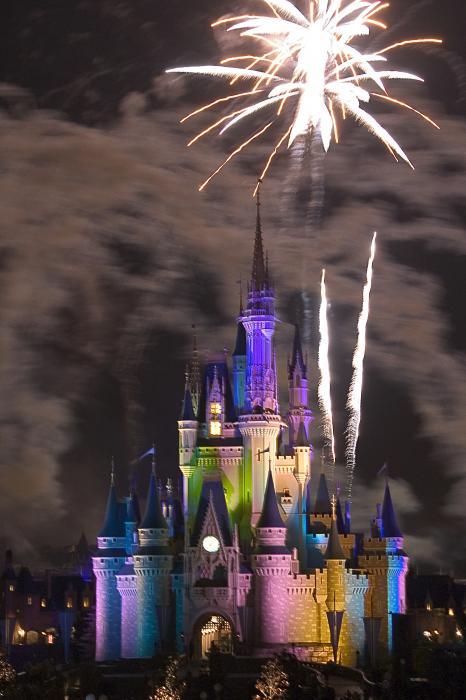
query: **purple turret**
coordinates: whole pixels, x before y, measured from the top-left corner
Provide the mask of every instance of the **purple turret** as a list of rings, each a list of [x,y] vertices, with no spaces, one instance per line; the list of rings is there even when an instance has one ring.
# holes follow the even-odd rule
[[[256,525],[256,547],[252,559],[253,570],[256,578],[255,585],[255,600],[257,616],[255,624],[256,636],[256,642],[258,646],[278,645],[287,641],[287,597],[286,590],[288,577],[291,571],[291,554],[285,543],[287,530],[279,510],[272,472],[269,468],[261,515]]]
[[[302,443],[302,434],[298,434],[302,423],[307,439],[306,444],[309,444],[309,426],[313,418],[312,413],[309,409],[308,400],[308,391],[307,368],[304,358],[301,341],[299,326],[295,325],[292,353],[288,363],[289,407],[288,419],[289,431],[289,439],[290,445],[297,445]]]
[[[239,320],[242,324],[246,332],[246,379],[244,407],[245,412],[259,410],[278,413],[278,406],[273,345],[273,336],[276,322],[275,311],[275,297],[264,256],[260,210],[259,190],[257,196],[257,213],[251,281],[249,285],[247,306]]]

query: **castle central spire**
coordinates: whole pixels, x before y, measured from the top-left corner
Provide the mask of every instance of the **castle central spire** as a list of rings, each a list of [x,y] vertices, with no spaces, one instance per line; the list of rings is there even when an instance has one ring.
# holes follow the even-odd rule
[[[266,269],[264,257],[260,208],[260,182],[259,180],[256,196],[256,225],[254,247],[252,272],[251,283],[251,287],[256,290],[261,289],[265,286],[266,280]]]

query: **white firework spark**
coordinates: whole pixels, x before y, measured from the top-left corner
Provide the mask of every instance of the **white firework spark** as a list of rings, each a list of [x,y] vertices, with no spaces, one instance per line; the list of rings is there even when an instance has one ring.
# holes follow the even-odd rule
[[[241,36],[260,45],[261,50],[226,58],[218,65],[174,68],[166,72],[188,73],[223,78],[233,85],[240,80],[253,81],[250,89],[235,92],[203,106],[190,113],[182,121],[220,104],[238,105],[249,98],[253,104],[234,109],[211,124],[190,141],[190,145],[206,134],[219,128],[221,134],[244,120],[264,110],[270,113],[265,126],[243,142],[199,188],[203,189],[231,158],[282,118],[286,125],[265,163],[260,179],[264,177],[279,149],[286,143],[289,147],[300,137],[318,133],[324,149],[328,150],[332,137],[338,142],[338,121],[350,116],[379,138],[395,158],[411,163],[399,144],[377,120],[361,107],[361,103],[368,103],[372,95],[412,110],[438,128],[430,118],[406,104],[387,95],[384,80],[394,79],[422,81],[421,77],[401,71],[376,69],[375,65],[388,61],[385,54],[399,46],[424,42],[441,43],[438,39],[411,39],[388,46],[372,53],[365,53],[354,45],[354,40],[367,35],[375,28],[386,29],[385,24],[375,17],[389,4],[371,0],[310,0],[307,14],[302,13],[290,0],[263,0],[271,15],[246,15],[222,19],[211,26],[226,25],[228,31],[239,31]],[[379,92],[370,92],[366,87],[376,85]]]
[[[318,358],[318,362],[320,373],[320,380],[318,388],[318,399],[323,421],[323,432],[326,445],[330,450],[331,466],[333,467],[335,463],[335,449],[333,425],[331,395],[331,379],[329,361],[329,334],[327,316],[327,302],[325,280],[325,269],[323,269],[321,280],[321,300],[319,318],[319,328],[320,338]]]
[[[363,291],[362,309],[358,321],[358,331],[357,340],[352,362],[353,372],[347,403],[347,408],[349,412],[347,431],[346,461],[347,479],[347,500],[351,503],[352,488],[356,457],[356,449],[359,433],[361,410],[361,403],[363,380],[363,367],[366,345],[366,331],[369,314],[369,306],[373,272],[373,265],[376,248],[376,233],[374,232],[372,240],[367,270],[366,281]]]

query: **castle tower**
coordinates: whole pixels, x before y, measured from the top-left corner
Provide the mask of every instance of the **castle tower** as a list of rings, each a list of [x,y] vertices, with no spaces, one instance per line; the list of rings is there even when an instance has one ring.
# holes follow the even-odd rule
[[[309,481],[311,473],[311,449],[308,438],[306,433],[304,417],[301,418],[295,438],[293,450],[295,462],[294,475],[298,485],[297,513],[298,517],[298,547],[300,562],[306,563],[305,544],[306,522],[306,509],[304,499],[304,491],[306,483]]]
[[[97,539],[98,553],[93,559],[93,569],[96,579],[96,661],[114,660],[120,658],[121,620],[121,601],[117,586],[117,573],[124,566],[126,553],[126,535],[124,519],[121,506],[117,499],[114,478],[114,469],[112,464],[111,480],[104,523]]]
[[[303,354],[299,328],[296,324],[295,329],[292,352],[288,365],[289,407],[289,412],[287,417],[290,435],[290,444],[295,446],[301,423],[303,424],[305,435],[309,437],[309,427],[313,417],[308,404],[308,392],[307,369]]]
[[[278,413],[278,404],[276,390],[275,362],[273,348],[273,337],[276,322],[275,311],[275,295],[269,277],[268,268],[265,263],[262,237],[259,192],[257,192],[257,216],[251,279],[248,291],[248,304],[240,319],[245,329],[247,335],[246,344],[246,372],[245,409],[251,412],[257,409],[274,413]]]
[[[341,634],[345,609],[345,577],[346,571],[345,567],[346,559],[345,555],[341,546],[338,532],[334,504],[333,506],[331,523],[327,547],[324,555],[327,571],[327,596],[326,601],[331,638],[334,654],[334,662],[338,661],[340,648],[343,641]]]
[[[189,513],[193,511],[193,505],[190,501],[190,491],[192,501],[192,477],[194,473],[196,465],[196,443],[199,424],[194,410],[188,373],[186,373],[186,378],[184,395],[180,420],[178,421],[179,439],[179,466],[183,476],[183,512],[186,528],[188,523]]]
[[[406,576],[408,568],[408,558],[403,550],[404,542],[403,536],[397,522],[388,482],[387,480],[382,508],[382,535],[386,543],[388,580],[387,585],[388,640],[389,649],[392,650],[392,614],[406,613]]]
[[[406,613],[406,577],[408,566],[408,558],[403,549],[404,542],[402,534],[397,522],[388,482],[387,480],[381,512],[378,507],[378,516],[372,524],[374,537],[364,539],[364,553],[359,559],[360,565],[368,571],[370,587],[366,599],[366,613],[374,617],[381,617],[382,621],[379,641],[391,651],[393,642],[393,633],[392,614]]]
[[[134,556],[134,565],[138,603],[137,616],[138,658],[150,658],[159,650],[167,635],[167,617],[169,606],[170,574],[172,568],[173,560],[168,547],[168,528],[161,509],[155,474],[155,464],[153,460],[145,513],[138,530],[139,536],[139,546]]]
[[[275,298],[264,257],[260,212],[259,192],[257,202],[257,216],[251,282],[249,285],[247,306],[239,320],[243,325],[246,332],[246,372],[245,395],[243,410],[238,419],[238,428],[243,438],[244,456],[242,483],[242,501],[244,508],[242,524],[242,536],[245,536],[246,524],[255,525],[261,513],[268,472],[267,460],[263,455],[264,450],[268,454],[274,471],[278,435],[282,426],[277,397],[277,385],[273,338],[276,320],[275,313]]]
[[[256,547],[252,557],[252,566],[255,577],[255,611],[256,615],[255,628],[257,646],[286,644],[288,631],[287,626],[287,582],[291,569],[291,554],[285,545],[286,529],[279,511],[272,473],[269,469],[261,514],[256,526]]]
[[[126,541],[126,558],[124,566],[119,571],[117,575],[117,588],[121,598],[121,658],[137,658],[138,654],[137,637],[137,594],[136,577],[133,562],[133,554],[137,550],[138,542],[137,528],[140,520],[139,504],[136,494],[132,491],[126,501],[126,515],[125,519]]]

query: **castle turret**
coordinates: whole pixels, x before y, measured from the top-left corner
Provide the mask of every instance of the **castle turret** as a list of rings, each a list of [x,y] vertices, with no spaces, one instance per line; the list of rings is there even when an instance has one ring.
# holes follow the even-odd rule
[[[120,658],[121,620],[121,601],[117,586],[117,574],[124,564],[126,553],[126,539],[124,506],[118,502],[114,480],[114,468],[112,464],[111,480],[104,523],[97,540],[98,552],[93,559],[93,568],[96,579],[96,661],[114,660]]]
[[[309,427],[313,418],[308,403],[308,391],[307,368],[303,354],[299,326],[295,325],[292,353],[288,365],[289,405],[289,412],[287,417],[290,435],[290,445],[297,445],[298,435],[301,424],[303,424],[305,435],[309,437]]]
[[[291,571],[291,554],[285,545],[286,529],[280,514],[271,470],[269,470],[261,514],[256,526],[256,546],[252,559],[252,564],[255,577],[255,601],[256,617],[255,628],[257,645],[279,645],[287,642],[287,578]]]
[[[258,191],[257,196],[257,218],[251,279],[248,291],[248,302],[240,320],[246,331],[246,386],[244,407],[246,412],[258,409],[278,414],[278,402],[276,392],[276,383],[273,342],[276,321],[275,312],[275,295],[269,277],[268,268],[264,261],[259,195]]]
[[[138,654],[137,637],[137,595],[136,578],[133,561],[133,555],[138,547],[138,525],[140,521],[140,512],[138,498],[133,488],[126,500],[126,515],[125,519],[126,541],[126,557],[124,565],[117,574],[117,588],[121,598],[121,658],[137,658]]]
[[[170,576],[173,560],[168,547],[168,528],[162,512],[155,475],[155,462],[153,462],[150,479],[145,513],[139,527],[139,546],[134,556],[134,566],[138,601],[137,620],[138,654],[139,658],[150,658],[160,649],[167,635],[167,617],[169,602]]]
[[[298,544],[299,556],[302,563],[306,562],[305,545],[306,521],[306,506],[304,496],[306,483],[309,481],[311,473],[311,449],[306,432],[304,417],[302,415],[295,439],[293,447],[295,464],[294,471],[294,475],[298,485],[297,511],[298,521]]]
[[[183,513],[185,521],[185,527],[187,527],[189,513],[192,508],[190,508],[190,490],[192,493],[192,477],[194,473],[196,464],[196,444],[199,424],[194,410],[188,372],[186,374],[185,388],[182,406],[181,416],[178,422],[179,438],[179,466],[183,476]]]
[[[327,597],[326,602],[327,606],[331,640],[334,653],[334,661],[338,662],[338,651],[340,644],[340,638],[345,608],[346,591],[345,588],[345,568],[346,558],[340,543],[335,512],[335,507],[333,506],[332,518],[331,523],[327,547],[324,555],[327,571]]]
[[[238,419],[238,427],[243,438],[244,452],[242,487],[243,516],[241,529],[243,538],[247,536],[245,532],[249,523],[254,526],[260,516],[267,478],[267,460],[262,456],[264,451],[268,453],[273,471],[275,467],[277,440],[282,424],[278,411],[276,368],[273,346],[273,336],[275,328],[275,298],[264,257],[259,199],[257,199],[257,216],[251,282],[249,286],[247,307],[239,320],[246,330],[246,382],[244,408]]]
[[[391,651],[393,640],[393,622],[392,615],[406,612],[406,577],[408,566],[408,558],[403,549],[403,537],[396,518],[389,486],[387,480],[382,508],[378,507],[377,516],[372,523],[373,537],[364,540],[364,554],[359,558],[360,566],[366,568],[369,574],[370,587],[367,600],[370,601],[371,615],[382,618],[380,641]]]

